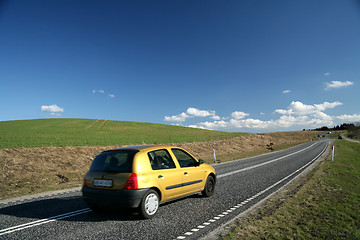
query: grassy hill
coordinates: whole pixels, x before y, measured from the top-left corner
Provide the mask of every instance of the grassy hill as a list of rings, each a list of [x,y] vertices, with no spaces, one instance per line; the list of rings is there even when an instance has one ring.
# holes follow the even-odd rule
[[[0,148],[40,147],[51,146],[59,147],[70,146],[95,146],[118,145],[155,144],[205,141],[231,138],[236,136],[245,135],[242,133],[231,133],[198,129],[168,125],[145,123],[121,121],[113,121],[89,119],[36,119],[33,120],[4,121],[0,122]]]

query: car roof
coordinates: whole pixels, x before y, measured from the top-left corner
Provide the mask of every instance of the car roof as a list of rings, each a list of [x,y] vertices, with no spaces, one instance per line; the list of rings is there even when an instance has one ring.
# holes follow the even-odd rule
[[[107,151],[117,151],[128,150],[143,151],[154,150],[164,148],[170,147],[177,148],[179,147],[174,146],[156,145],[141,145],[137,146],[129,146],[113,149]]]

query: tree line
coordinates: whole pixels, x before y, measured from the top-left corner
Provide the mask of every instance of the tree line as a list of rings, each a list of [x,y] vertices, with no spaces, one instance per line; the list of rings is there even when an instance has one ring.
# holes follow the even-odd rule
[[[353,130],[359,128],[360,128],[360,122],[356,123],[344,123],[340,125],[335,126],[332,128],[330,128],[326,126],[320,127],[321,128],[311,129],[314,131],[332,131],[345,130],[350,131],[348,130]]]
[[[356,122],[358,123],[344,123],[340,125],[335,126],[332,128],[330,128],[326,126],[324,126],[320,128],[312,129],[314,131],[337,131],[344,130],[348,132],[347,136],[350,138],[359,139],[360,139],[360,122]]]

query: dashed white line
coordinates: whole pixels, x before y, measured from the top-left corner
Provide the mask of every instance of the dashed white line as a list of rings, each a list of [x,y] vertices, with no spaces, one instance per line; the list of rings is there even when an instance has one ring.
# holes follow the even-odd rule
[[[326,149],[326,147],[323,151],[309,162],[289,175],[280,180],[267,188],[261,191],[238,204],[235,206],[243,206],[255,199],[264,193],[270,190],[281,183],[282,182],[291,177],[302,170],[307,167],[314,162],[317,158],[321,156]],[[209,222],[215,223],[218,219],[219,220],[235,210],[236,210],[236,207],[231,207],[231,208],[218,215],[218,216],[213,218],[209,220],[202,225],[197,228],[199,228],[203,229],[210,224]],[[176,239],[186,239],[186,237],[182,236],[180,236]],[[183,234],[187,236],[187,233]],[[311,145],[312,146],[315,144]],[[236,172],[238,171],[233,171]]]

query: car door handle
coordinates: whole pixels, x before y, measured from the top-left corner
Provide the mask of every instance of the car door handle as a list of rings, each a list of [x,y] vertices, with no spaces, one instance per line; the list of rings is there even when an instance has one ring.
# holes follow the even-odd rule
[[[161,175],[159,175],[158,178],[165,178]]]
[[[188,172],[184,172],[184,175],[188,175]]]

